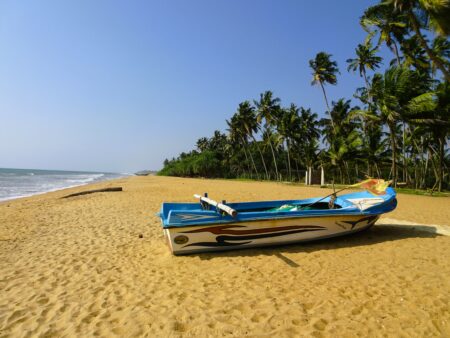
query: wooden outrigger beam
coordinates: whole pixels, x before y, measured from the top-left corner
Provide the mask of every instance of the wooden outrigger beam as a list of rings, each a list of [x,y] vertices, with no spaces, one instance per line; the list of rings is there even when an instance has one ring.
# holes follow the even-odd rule
[[[203,202],[213,206],[223,211],[233,217],[236,217],[237,215],[237,211],[224,204],[220,203],[206,197],[196,194],[194,194],[194,198],[196,198]]]

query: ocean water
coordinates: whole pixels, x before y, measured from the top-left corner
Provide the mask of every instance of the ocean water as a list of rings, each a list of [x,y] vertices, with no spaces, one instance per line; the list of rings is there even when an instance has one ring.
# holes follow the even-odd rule
[[[0,168],[0,201],[7,200],[34,195],[38,194],[86,184],[127,176],[127,174],[104,173],[94,172],[61,171],[53,170],[17,169],[16,169]]]

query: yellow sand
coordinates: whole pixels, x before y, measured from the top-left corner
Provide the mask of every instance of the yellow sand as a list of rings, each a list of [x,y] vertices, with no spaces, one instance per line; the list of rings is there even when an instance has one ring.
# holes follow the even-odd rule
[[[42,337],[133,336],[168,337],[249,336],[253,337],[314,336],[342,337],[373,336],[407,337],[412,336],[450,337],[450,237],[436,233],[448,230],[450,221],[450,199],[400,195],[398,209],[378,222],[385,223],[360,234],[308,244],[177,257],[171,255],[162,234],[159,219],[155,214],[163,201],[193,201],[192,194],[208,191],[211,198],[233,201],[294,198],[325,195],[329,190],[268,183],[149,177],[132,177],[8,202],[0,203],[0,337],[38,336]],[[118,185],[124,188],[123,192],[99,193],[66,199],[59,197],[72,192],[101,187]],[[440,230],[435,227],[422,227],[427,224],[439,225]]]

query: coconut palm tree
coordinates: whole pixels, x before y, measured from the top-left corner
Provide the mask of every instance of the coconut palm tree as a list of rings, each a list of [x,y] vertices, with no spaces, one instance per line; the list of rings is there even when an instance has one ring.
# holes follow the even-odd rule
[[[438,175],[436,184],[438,185],[438,191],[442,190],[445,149],[446,140],[450,133],[450,86],[448,82],[443,82],[437,87],[436,91],[423,94],[411,100],[408,105],[408,114],[407,116],[410,122],[423,127],[430,132],[438,146]]]
[[[369,84],[367,77],[367,69],[374,71],[375,69],[379,68],[382,61],[382,58],[376,55],[378,48],[371,48],[370,42],[363,45],[359,43],[356,49],[356,59],[347,59],[348,66],[347,71],[359,71],[359,75],[363,77],[366,85],[366,89],[368,90]]]
[[[312,113],[310,109],[306,109],[302,107],[300,109],[300,125],[297,132],[294,135],[294,139],[297,144],[299,149],[301,152],[306,167],[313,167],[316,162],[317,158],[318,150],[318,142],[320,135],[318,116],[316,113]]]
[[[334,129],[327,128],[330,130],[331,134],[327,136],[329,141],[330,146],[328,152],[332,160],[339,166],[341,173],[345,173],[349,182],[351,181],[349,175],[349,167],[348,163],[356,157],[358,148],[362,143],[361,139],[357,130],[359,124],[352,119],[351,118],[354,110],[358,109],[358,107],[352,108],[350,100],[346,100],[341,98],[337,102],[333,102],[332,110],[329,116],[335,121],[336,121]]]
[[[241,125],[244,130],[249,137],[252,138],[260,154],[262,163],[263,165],[267,180],[269,180],[269,176],[267,168],[264,157],[259,144],[256,139],[254,135],[259,129],[259,124],[257,120],[257,116],[254,108],[249,101],[245,101],[240,103],[237,111]]]
[[[201,138],[197,140],[196,145],[197,149],[201,152],[202,152],[208,149],[209,143],[208,139],[205,137],[201,137]]]
[[[291,144],[294,137],[296,133],[298,133],[300,125],[299,114],[299,110],[295,104],[291,103],[290,107],[286,109],[281,110],[277,125],[277,129],[279,133],[281,141],[286,143],[287,158],[288,170],[288,176],[289,180],[292,180],[291,159]]]
[[[370,110],[359,110],[354,113],[363,115],[362,116],[387,126],[389,130],[390,143],[392,155],[391,166],[391,173],[395,188],[397,184],[397,166],[398,154],[397,127],[398,123],[403,120],[407,105],[413,98],[419,95],[422,88],[419,88],[418,80],[418,74],[405,67],[399,67],[393,66],[386,70],[384,74],[375,74],[370,89],[377,112],[377,114]]]
[[[431,29],[441,36],[446,36],[450,35],[450,24],[449,20],[450,14],[450,5],[448,1],[424,0],[387,0],[386,3],[393,4],[395,8],[401,11],[408,11],[412,10],[419,15],[419,17],[423,19],[425,17],[427,23]]]
[[[410,38],[403,41],[401,48],[403,55],[402,60],[404,65],[408,67],[414,67],[418,71],[424,74],[430,74],[431,68],[430,61],[424,49],[420,44],[416,35],[415,35]]]
[[[361,153],[363,157],[367,162],[367,175],[371,177],[376,176],[381,178],[380,164],[388,163],[389,159],[389,139],[383,137],[383,132],[381,127],[377,123],[373,121],[369,121],[366,125],[365,137]]]
[[[338,65],[336,61],[332,61],[331,58],[332,55],[324,52],[319,52],[313,60],[312,58],[309,62],[310,67],[313,71],[312,75],[313,75],[312,85],[320,85],[323,93],[328,112],[330,111],[330,108],[326,94],[324,86],[326,84],[337,85],[337,76],[335,75],[339,73]],[[331,120],[332,125],[335,123]]]
[[[389,4],[393,6],[393,12],[401,12],[405,13],[414,32],[417,36],[419,42],[435,65],[443,74],[447,81],[450,81],[450,71],[436,55],[430,47],[421,31],[423,27],[423,20],[417,16],[417,12],[421,17],[426,16],[429,21],[429,26],[435,29],[439,33],[447,36],[450,32],[450,22],[449,24],[450,11],[447,1],[423,0],[386,0],[386,4]]]
[[[259,174],[253,158],[252,152],[248,148],[248,136],[247,132],[243,127],[238,113],[235,113],[230,120],[226,120],[228,127],[227,131],[229,132],[229,137],[232,144],[241,144],[247,163],[249,163],[249,156],[255,173],[258,178]],[[250,175],[252,170],[249,164],[249,169]]]
[[[449,69],[450,67],[450,42],[447,38],[438,36],[434,39],[431,47],[437,58],[439,58],[441,63],[444,64],[447,69]],[[435,75],[437,69],[436,64],[432,63],[431,66],[433,75],[434,73]]]
[[[273,93],[270,91],[266,91],[260,94],[260,98],[258,101],[254,100],[257,112],[257,122],[260,123],[264,120],[264,130],[270,137],[272,127],[275,125],[280,111],[280,99],[276,97],[273,97]],[[276,178],[279,179],[279,175],[277,163],[274,149],[273,144],[269,136],[268,140],[272,155],[275,170]]]
[[[367,8],[360,20],[360,24],[368,33],[366,43],[371,41],[378,34],[378,40],[376,44],[376,49],[384,42],[394,54],[397,61],[397,65],[400,65],[400,59],[398,43],[402,42],[404,36],[408,34],[408,29],[405,15],[394,11],[392,6],[383,3]]]

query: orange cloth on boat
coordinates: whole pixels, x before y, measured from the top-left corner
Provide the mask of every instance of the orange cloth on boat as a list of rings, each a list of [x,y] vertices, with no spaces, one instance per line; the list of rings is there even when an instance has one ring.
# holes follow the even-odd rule
[[[386,190],[389,185],[390,185],[391,181],[385,181],[382,179],[374,179],[370,178],[370,179],[365,180],[350,186],[348,187],[359,187],[364,189],[375,195],[382,195],[386,194]]]

